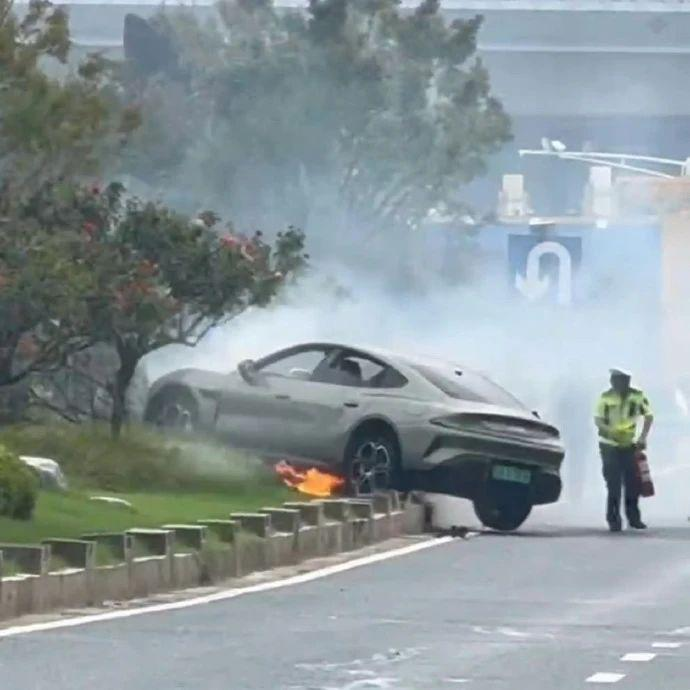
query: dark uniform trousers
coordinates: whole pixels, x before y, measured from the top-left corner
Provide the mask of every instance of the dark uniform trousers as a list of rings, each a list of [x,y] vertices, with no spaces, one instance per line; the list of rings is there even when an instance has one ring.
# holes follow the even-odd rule
[[[635,447],[621,447],[605,444],[600,444],[600,449],[603,465],[603,475],[606,482],[608,492],[607,507],[607,519],[609,523],[620,520],[620,510],[622,490],[625,487],[625,514],[629,522],[635,522],[641,519],[639,507],[639,484],[634,465]]]

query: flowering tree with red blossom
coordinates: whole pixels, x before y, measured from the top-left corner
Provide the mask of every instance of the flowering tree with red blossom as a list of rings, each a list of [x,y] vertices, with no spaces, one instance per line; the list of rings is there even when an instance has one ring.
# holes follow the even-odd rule
[[[70,43],[67,10],[44,0],[30,0],[16,13],[13,0],[0,0],[0,233],[0,386],[4,393],[15,384],[22,385],[31,374],[60,368],[72,353],[88,345],[83,328],[88,319],[88,296],[98,291],[84,252],[79,184],[99,171],[121,148],[139,123],[138,109],[120,106],[116,70],[100,56],[90,55],[75,71],[67,68]]]
[[[0,387],[14,384],[34,373],[54,370],[63,366],[70,355],[89,346],[92,340],[88,331],[91,305],[100,291],[100,277],[93,269],[92,261],[91,218],[108,218],[109,206],[116,202],[78,187],[63,184],[45,184],[29,197],[18,202],[0,194]]]
[[[89,305],[90,335],[94,342],[109,342],[117,351],[119,366],[111,386],[113,405],[111,423],[113,434],[118,435],[126,418],[126,393],[141,358],[169,344],[195,345],[211,329],[231,319],[251,305],[264,306],[270,302],[287,280],[291,279],[306,263],[303,234],[294,227],[278,234],[271,245],[258,231],[251,238],[236,234],[231,227],[220,229],[218,216],[206,212],[193,220],[161,205],[132,198],[124,200],[121,187],[112,185],[98,195],[93,214],[83,225],[87,245],[93,252],[89,262],[100,284],[99,292]],[[105,218],[98,209],[108,209]]]
[[[171,343],[194,345],[212,328],[228,320],[252,305],[267,305],[278,291],[306,262],[303,233],[293,228],[278,234],[272,245],[259,233],[247,238],[219,225],[219,218],[208,212],[193,220],[158,204],[126,197],[122,186],[113,183],[104,189],[85,186],[47,185],[20,205],[14,220],[0,235],[0,387],[17,382],[33,373],[59,370],[74,353],[96,344],[108,344],[117,354],[118,366],[108,387],[112,398],[111,428],[117,437],[126,418],[126,392],[142,357]]]
[[[302,234],[292,228],[278,237],[272,246],[259,234],[247,239],[218,229],[219,218],[207,212],[195,222],[160,205],[125,198],[123,187],[113,184],[102,189],[85,184],[85,180],[100,173],[139,123],[139,110],[119,104],[117,70],[100,56],[90,56],[74,74],[59,66],[66,62],[70,44],[66,11],[43,0],[30,0],[21,17],[14,14],[12,0],[0,0],[0,84],[3,94],[0,104],[0,390],[26,380],[30,375],[62,370],[73,355],[98,343],[116,350],[119,362],[111,384],[113,433],[118,434],[126,417],[125,392],[141,357],[170,343],[194,344],[211,328],[253,304],[266,304],[290,275],[304,263]],[[52,64],[65,74],[53,79],[41,67]]]

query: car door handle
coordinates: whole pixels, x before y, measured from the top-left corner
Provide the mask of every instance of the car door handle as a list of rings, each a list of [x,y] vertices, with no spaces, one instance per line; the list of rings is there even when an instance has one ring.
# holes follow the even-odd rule
[[[355,408],[359,407],[359,403],[355,402],[345,402],[343,406],[351,408]]]
[[[286,394],[276,394],[275,397],[276,399],[281,400],[290,400],[290,396]]]

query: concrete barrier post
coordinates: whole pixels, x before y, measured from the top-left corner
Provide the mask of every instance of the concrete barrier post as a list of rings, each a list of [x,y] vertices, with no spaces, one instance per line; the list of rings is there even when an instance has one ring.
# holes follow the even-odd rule
[[[131,565],[133,557],[134,541],[132,535],[120,532],[94,533],[81,535],[83,540],[96,542],[97,558],[105,549],[115,562],[96,566],[93,575],[95,598],[105,601],[119,601],[128,599],[132,595],[131,584]]]
[[[47,539],[42,542],[51,547],[51,563],[49,573],[45,576],[46,588],[51,607],[76,607],[97,605],[101,604],[100,593],[96,591],[94,579],[94,572],[96,564],[96,542],[73,539]],[[56,559],[60,559],[68,568],[56,568]]]
[[[382,492],[374,494],[372,500],[373,502],[374,512],[379,514],[390,515],[393,509],[393,501],[391,493],[384,493]]]
[[[240,523],[240,528],[254,535],[262,538],[266,538],[270,535],[271,527],[271,519],[269,515],[262,513],[232,513],[229,518]]]
[[[392,514],[392,499],[391,492],[378,492],[368,495],[359,496],[360,499],[365,499],[371,502],[373,510],[371,534],[372,541],[383,541],[390,538],[396,534],[394,527],[394,518]]]
[[[351,520],[352,516],[350,502],[344,499],[327,499],[322,502],[324,509],[326,520],[332,522],[326,527],[327,541],[327,553],[335,553],[352,550],[354,545],[354,537],[353,526]],[[338,525],[333,528],[332,523]]]
[[[240,531],[238,535],[237,554],[239,575],[245,575],[260,570],[264,570],[270,567],[272,558],[269,540],[272,533],[271,517],[263,513],[231,513],[230,518],[238,522],[240,526]]]
[[[270,516],[273,533],[269,538],[270,546],[269,557],[272,565],[297,564],[300,559],[299,554],[300,514],[298,510],[282,508],[263,507],[260,512]]]
[[[212,533],[221,541],[228,544],[236,544],[237,533],[240,527],[239,523],[235,520],[225,519],[201,519],[196,522],[207,527],[209,532]]]
[[[127,531],[127,534],[132,536],[134,543],[134,549],[143,547],[149,556],[164,556],[171,557],[174,550],[175,535],[172,531],[161,529],[133,528]]]
[[[325,521],[325,515],[323,502],[318,501],[314,501],[306,502],[286,502],[282,505],[286,508],[299,511],[302,524],[317,527],[321,527]]]
[[[427,527],[427,512],[424,504],[414,499],[412,495],[407,498],[402,509],[402,527],[401,532],[412,534],[419,534],[424,532]]]
[[[175,536],[175,543],[192,550],[191,553],[174,553],[172,560],[172,576],[174,587],[183,588],[197,585],[208,580],[208,575],[201,554],[205,547],[207,540],[207,527],[203,525],[167,524],[162,528],[173,532]]]
[[[263,507],[260,512],[270,516],[271,524],[276,531],[293,534],[297,534],[301,525],[300,512],[295,509],[281,508]]]
[[[144,596],[170,588],[173,584],[173,561],[175,541],[175,535],[172,531],[160,529],[134,528],[126,531],[134,539],[134,557],[130,565],[130,587],[134,597]]]
[[[72,539],[45,539],[42,543],[51,546],[52,558],[58,557],[67,565],[74,568],[79,568],[87,570],[95,568],[96,543],[91,541]]]
[[[204,555],[204,573],[208,580],[213,581],[222,580],[229,577],[237,577],[241,572],[241,549],[239,544],[238,535],[241,526],[237,521],[228,519],[203,519],[196,522],[207,527],[209,534],[213,534],[223,544],[217,548],[207,550]]]
[[[11,564],[19,572],[37,575],[42,575],[47,573],[51,556],[51,548],[48,544],[38,545],[25,545],[0,543],[0,550],[2,550],[6,564]]]
[[[81,536],[82,540],[95,542],[98,548],[106,548],[114,558],[121,562],[129,563],[133,556],[133,550],[134,540],[132,534],[122,533],[89,533]]]
[[[373,518],[374,512],[373,504],[371,501],[363,499],[350,499],[351,513],[354,518],[369,520]]]
[[[358,548],[373,543],[374,539],[374,514],[373,501],[364,499],[351,499],[350,504],[353,517],[351,521],[352,523],[353,548]]]
[[[324,506],[320,501],[305,501],[303,502],[287,502],[283,504],[285,508],[299,511],[301,525],[298,537],[298,559],[302,560],[327,555],[329,551],[328,546],[328,530],[340,530],[339,525],[332,525],[326,528]]]
[[[329,499],[323,501],[324,512],[327,519],[337,521],[344,522],[350,519],[352,513],[351,512],[350,502],[348,500],[340,499]]]
[[[200,552],[206,545],[208,528],[204,525],[182,524],[167,524],[162,526],[162,529],[172,531],[175,535],[175,542]]]

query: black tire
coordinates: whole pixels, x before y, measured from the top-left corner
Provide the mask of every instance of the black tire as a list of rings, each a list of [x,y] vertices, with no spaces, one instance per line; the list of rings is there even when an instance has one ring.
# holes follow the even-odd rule
[[[355,431],[347,444],[343,466],[345,477],[345,491],[347,495],[355,496],[394,489],[402,489],[401,455],[397,438],[392,430],[382,425],[370,425]]]
[[[145,418],[146,422],[159,428],[174,430],[185,433],[192,433],[198,430],[199,414],[198,405],[193,395],[189,390],[179,387],[162,389],[153,399],[147,407]]]
[[[495,491],[488,490],[480,496],[474,499],[474,512],[483,525],[491,529],[504,532],[516,530],[526,521],[532,511],[532,505],[526,497],[507,493],[499,493]]]

